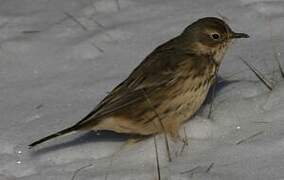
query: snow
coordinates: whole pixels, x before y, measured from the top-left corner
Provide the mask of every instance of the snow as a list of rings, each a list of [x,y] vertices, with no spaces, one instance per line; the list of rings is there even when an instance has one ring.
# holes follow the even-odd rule
[[[150,0],[146,1],[128,0],[0,0],[0,112],[1,116],[0,127],[0,180],[27,180],[116,179],[158,179],[154,140],[156,139],[162,179],[183,180],[191,178],[195,180],[244,179],[257,180],[276,179],[280,180],[284,178],[284,132],[284,80],[280,77],[275,58],[279,58],[283,67],[284,41],[284,1],[256,0],[176,0]],[[221,81],[218,85],[211,116],[207,118],[210,104],[205,104],[194,118],[181,127],[180,133],[182,137],[187,136],[189,145],[185,147],[182,142],[174,142],[170,140],[170,148],[173,161],[168,161],[163,134],[132,145],[125,145],[126,136],[112,133],[104,133],[98,134],[89,132],[62,137],[44,144],[32,150],[27,147],[32,141],[75,123],[87,113],[117,84],[124,79],[139,62],[158,45],[180,33],[187,25],[204,16],[224,16],[235,31],[248,33],[252,38],[235,42],[227,53],[219,74]],[[240,56],[255,66],[274,84],[274,89],[270,92],[240,60]]]

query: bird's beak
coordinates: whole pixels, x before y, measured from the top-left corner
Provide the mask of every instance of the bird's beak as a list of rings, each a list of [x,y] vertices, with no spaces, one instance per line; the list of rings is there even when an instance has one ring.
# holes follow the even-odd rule
[[[249,38],[249,35],[244,33],[238,33],[232,32],[231,36],[229,37],[233,39],[234,38]]]

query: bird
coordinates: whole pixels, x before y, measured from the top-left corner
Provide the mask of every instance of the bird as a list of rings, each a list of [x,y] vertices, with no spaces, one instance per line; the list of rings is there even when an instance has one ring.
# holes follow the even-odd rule
[[[244,38],[249,38],[248,34],[235,32],[230,28],[228,24],[221,19],[216,17],[205,17],[195,21],[184,29],[180,34],[155,48],[130,74],[126,79],[119,84],[99,103],[95,107],[92,111],[79,121],[73,125],[67,128],[31,143],[30,148],[49,140],[60,136],[82,131],[101,131],[105,130],[119,133],[143,136],[149,136],[164,133],[169,134],[174,140],[179,137],[179,127],[193,116],[202,105],[208,93],[209,89],[216,79],[218,71],[226,51],[233,39]]]

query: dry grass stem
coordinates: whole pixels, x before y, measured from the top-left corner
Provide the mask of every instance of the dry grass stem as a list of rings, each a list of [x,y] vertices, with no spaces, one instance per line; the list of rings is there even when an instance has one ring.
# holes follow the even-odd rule
[[[216,91],[216,87],[218,83],[216,79],[215,81],[212,88],[212,92],[210,104],[209,108],[209,112],[207,117],[209,118],[207,119],[211,119],[211,114],[212,116],[214,102]]]
[[[83,25],[80,21],[71,14],[67,12],[64,12],[65,15],[71,19],[77,24],[85,31],[88,31],[87,27]]]
[[[75,180],[75,178],[80,171],[86,168],[93,166],[93,164],[89,164],[87,165],[82,167],[78,169],[74,172],[72,177],[71,180]]]
[[[273,86],[272,85],[268,80],[262,73],[251,64],[249,63],[241,57],[239,57],[245,65],[246,64],[249,68],[257,77],[270,91],[273,90]]]
[[[260,131],[250,136],[240,140],[237,142],[236,141],[236,145],[238,145],[242,143],[246,142],[251,139],[264,133],[264,131]]]
[[[164,125],[163,126],[162,120],[160,116],[154,108],[151,101],[147,95],[144,89],[142,89],[145,97],[150,107],[158,118],[159,120],[160,125],[164,132],[164,136],[166,148],[169,162],[173,161],[172,160],[170,151],[169,144],[167,136]]]
[[[185,147],[188,146],[188,137],[186,132],[186,128],[184,127],[183,131],[184,129],[184,136],[183,145],[180,151],[179,155],[181,155],[184,151]]]
[[[212,168],[213,168],[214,164],[215,163],[211,163],[206,170],[206,173],[209,173]]]
[[[20,32],[24,34],[29,34],[40,33],[42,31],[36,30],[27,30]]]
[[[195,168],[185,171],[179,173],[182,174],[190,174],[188,173],[192,174],[197,170],[201,168],[201,166],[196,166]]]
[[[156,161],[157,169],[158,180],[161,180],[161,174],[160,169],[159,156],[158,152],[157,143],[156,136],[154,136],[154,141],[155,153],[156,157],[155,155],[156,159],[155,157]]]

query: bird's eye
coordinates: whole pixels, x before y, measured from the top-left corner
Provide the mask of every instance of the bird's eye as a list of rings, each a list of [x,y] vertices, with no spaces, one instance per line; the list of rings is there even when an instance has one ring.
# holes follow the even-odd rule
[[[216,33],[214,33],[213,35],[212,33],[212,37],[214,40],[218,40],[220,37],[220,35]]]

